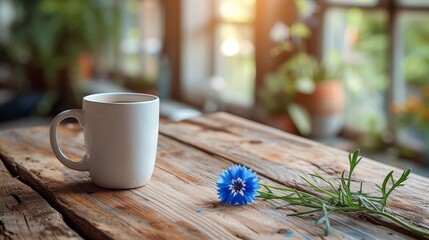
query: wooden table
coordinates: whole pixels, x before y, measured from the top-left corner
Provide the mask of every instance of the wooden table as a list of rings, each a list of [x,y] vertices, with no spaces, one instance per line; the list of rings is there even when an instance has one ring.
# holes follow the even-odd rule
[[[48,139],[48,126],[22,129],[14,129],[0,132],[0,239],[31,238],[47,239],[51,238],[128,239],[282,239],[286,238],[309,239],[323,238],[323,225],[315,225],[316,217],[293,217],[286,214],[295,212],[299,207],[278,208],[279,202],[258,200],[245,206],[230,206],[221,204],[217,198],[216,183],[219,173],[233,164],[241,164],[253,169],[264,183],[307,188],[298,175],[316,172],[330,179],[335,179],[344,170],[348,170],[347,152],[335,149],[224,113],[217,113],[179,122],[161,122],[157,161],[153,177],[145,187],[129,190],[109,190],[98,187],[91,183],[88,172],[78,172],[65,167],[53,156]],[[416,237],[385,218],[368,214],[344,213],[334,213],[331,220],[332,228],[329,239],[407,239]],[[406,185],[394,193],[389,204],[402,219],[423,229],[429,230],[429,202],[428,197],[429,179],[412,174]],[[392,169],[399,175],[401,170],[364,158],[356,172],[356,179],[365,181],[365,188],[371,188],[374,183],[380,183],[385,175]],[[64,151],[70,156],[78,159],[84,153],[83,134],[78,126],[69,124],[60,128],[60,137]]]

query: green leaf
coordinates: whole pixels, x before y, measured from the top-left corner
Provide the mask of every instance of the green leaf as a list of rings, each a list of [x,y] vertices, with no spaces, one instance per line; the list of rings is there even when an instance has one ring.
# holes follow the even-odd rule
[[[299,37],[302,38],[306,38],[310,36],[311,32],[307,25],[306,25],[302,22],[297,22],[293,24],[290,29],[291,36]]]
[[[310,94],[314,92],[315,88],[315,83],[312,79],[305,77],[301,78],[299,78],[296,83],[296,90],[299,92],[306,94]]]
[[[301,134],[305,135],[309,134],[311,130],[310,119],[308,112],[301,106],[297,104],[293,103],[292,103],[286,108],[288,109],[288,113],[292,120],[295,125]]]

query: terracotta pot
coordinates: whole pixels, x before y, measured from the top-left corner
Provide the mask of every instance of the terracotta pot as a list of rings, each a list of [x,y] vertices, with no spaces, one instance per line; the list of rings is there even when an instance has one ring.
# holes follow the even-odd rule
[[[291,118],[286,114],[278,114],[276,115],[271,115],[267,116],[266,121],[267,124],[271,126],[290,133],[294,134],[298,134],[298,131],[293,122]]]
[[[78,56],[77,63],[78,61],[79,71],[79,77],[81,81],[89,81],[93,76],[93,67],[94,67],[92,55],[88,53],[82,53]]]
[[[310,116],[311,131],[310,132],[309,137],[316,138],[322,138],[331,137],[337,134],[341,129],[343,125],[344,119],[343,113],[345,104],[345,97],[342,85],[340,81],[329,81],[316,84],[314,92],[310,94],[297,93],[295,97],[295,102],[304,107],[308,112]]]

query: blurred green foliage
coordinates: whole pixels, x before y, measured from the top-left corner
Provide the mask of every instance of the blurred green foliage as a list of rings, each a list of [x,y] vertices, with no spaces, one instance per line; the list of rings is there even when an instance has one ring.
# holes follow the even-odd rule
[[[388,45],[387,24],[387,18],[385,13],[380,11],[371,13],[357,8],[348,9],[347,16],[348,28],[352,31],[356,31],[357,37],[356,35],[355,43],[352,43],[353,51],[357,54],[348,62],[347,81],[352,81],[347,84],[349,90],[354,93],[359,94],[370,91],[384,91],[388,85],[388,54],[387,49]],[[359,83],[353,83],[353,81],[357,82]]]
[[[89,0],[64,0],[60,1],[52,0],[18,0],[14,2],[17,15],[11,31],[11,37],[8,42],[0,47],[4,53],[3,57],[0,61],[5,60],[12,64],[15,71],[14,76],[17,90],[25,88],[34,76],[29,76],[28,69],[41,71],[48,89],[55,89],[60,81],[58,72],[64,69],[73,70],[77,66],[76,61],[79,54],[86,53],[94,54],[101,50],[105,44],[119,41],[119,28],[120,12],[115,1]]]
[[[405,76],[406,81],[410,84],[420,85],[429,83],[429,23],[428,25],[429,19],[427,16],[422,16],[420,15],[410,20],[406,23],[403,36],[404,36],[404,53],[403,68]]]
[[[347,63],[344,73],[343,80],[347,96],[345,113],[346,127],[364,132],[372,137],[378,139],[382,132],[386,130],[386,94],[389,84],[388,59],[389,55],[388,50],[389,41],[388,32],[388,16],[386,12],[377,10],[366,10],[358,8],[352,8],[341,11],[333,12],[341,16],[333,19],[346,21],[344,32],[344,45],[347,47],[336,47],[341,55],[341,60]]]

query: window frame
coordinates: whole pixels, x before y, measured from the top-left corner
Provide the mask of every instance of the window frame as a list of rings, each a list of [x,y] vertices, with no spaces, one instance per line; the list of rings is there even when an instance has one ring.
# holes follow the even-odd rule
[[[333,8],[345,9],[356,8],[367,10],[381,10],[386,12],[387,18],[387,28],[388,42],[387,55],[389,58],[387,62],[387,75],[389,83],[386,98],[388,105],[399,100],[398,88],[402,85],[403,77],[399,75],[398,70],[401,67],[400,64],[401,59],[396,56],[399,50],[398,45],[401,43],[399,37],[399,30],[398,15],[402,12],[429,12],[429,5],[418,6],[404,5],[396,0],[378,0],[378,3],[371,5],[362,5],[350,3],[340,3],[330,2],[326,0],[318,0],[316,1],[320,8],[318,19],[323,21],[327,11]],[[313,46],[317,42],[317,46],[313,54],[322,59],[324,40],[323,36],[325,28],[324,24],[322,24],[320,29],[316,33],[312,40]],[[397,126],[395,114],[390,111],[386,111],[387,115],[387,129],[391,134],[393,143],[397,145],[397,134],[396,132]],[[356,139],[364,133],[346,127],[342,133],[346,138]]]
[[[398,15],[402,12],[429,12],[429,5],[423,6],[417,6],[405,5],[393,0],[379,0],[375,5],[362,5],[350,3],[335,3],[324,0],[314,0],[318,6],[318,10],[315,16],[321,24],[313,30],[312,36],[308,39],[308,52],[322,60],[323,54],[324,38],[323,38],[325,27],[323,21],[327,11],[332,8],[338,8],[342,9],[357,8],[365,10],[381,10],[386,12],[387,17],[388,51],[387,74],[389,85],[386,95],[386,99],[389,104],[395,102],[398,98],[397,90],[401,85],[401,77],[398,72],[400,61],[396,56],[398,50],[397,47],[401,40],[397,37],[399,28],[398,21]],[[276,59],[270,58],[267,54],[274,45],[269,38],[269,30],[274,23],[280,20],[290,23],[296,12],[285,14],[284,7],[281,13],[275,12],[287,5],[293,4],[293,0],[268,1],[262,0],[256,0],[255,7],[255,16],[252,25],[254,31],[254,35],[255,51],[255,66],[256,70],[255,81],[255,89],[254,93],[255,103],[253,107],[246,108],[231,104],[225,104],[225,110],[244,117],[261,121],[260,116],[255,116],[255,111],[259,103],[257,90],[263,86],[263,80],[266,74],[273,70],[283,59]],[[164,48],[163,53],[169,57],[171,74],[170,96],[174,99],[186,102],[183,97],[180,88],[181,78],[180,80],[181,28],[182,0],[160,0],[164,8],[164,27],[165,31],[164,40]],[[396,122],[395,117],[391,111],[387,111],[387,130],[393,134],[393,142],[396,142]],[[218,14],[213,14],[210,28],[212,36],[211,51],[215,51],[215,26],[223,21],[219,19]],[[345,128],[341,135],[347,138],[356,139],[363,133],[352,129]],[[217,0],[210,0],[206,3],[211,4],[213,11],[217,11]],[[215,55],[211,54],[211,72],[214,73]],[[188,104],[200,107],[194,102],[187,102]],[[270,12],[270,15],[264,15],[263,12]]]
[[[183,4],[183,0],[177,0],[173,1],[167,0],[160,0],[164,10],[164,32],[163,49],[162,54],[168,57],[170,64],[170,82],[169,97],[172,99],[177,100],[202,109],[204,103],[200,101],[191,102],[185,99],[181,90],[181,83],[183,82],[181,78],[181,62],[182,32],[183,28],[181,24],[183,11],[182,8]],[[210,62],[209,71],[212,76],[215,72],[215,44],[216,25],[225,22],[220,19],[217,13],[217,0],[208,0],[207,3],[211,5],[212,13],[211,11],[212,17],[208,26],[210,38],[210,42],[208,43],[210,46],[210,58],[208,61]],[[254,115],[253,107],[248,107],[248,108],[226,102],[225,106],[225,110],[246,118],[257,120]],[[244,24],[254,27],[255,18],[253,22],[245,23],[241,23],[231,22],[234,24]],[[259,85],[255,82],[255,86]]]

